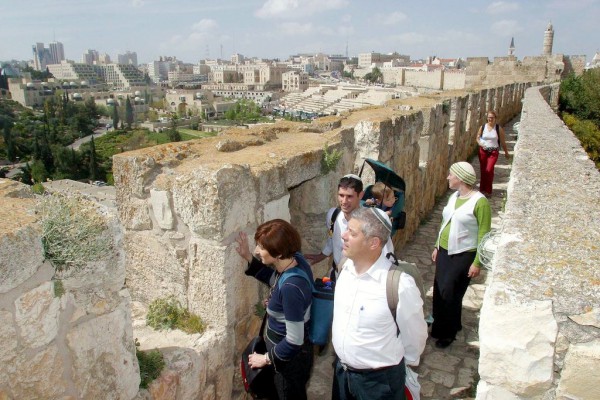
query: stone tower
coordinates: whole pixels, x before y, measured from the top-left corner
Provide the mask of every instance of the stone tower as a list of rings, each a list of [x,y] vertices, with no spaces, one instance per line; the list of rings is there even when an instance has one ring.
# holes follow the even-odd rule
[[[549,23],[547,28],[544,34],[543,53],[541,54],[548,56],[552,54],[553,40],[554,33],[553,28],[551,23]]]
[[[514,56],[515,45],[514,44],[514,38],[515,37],[511,38],[511,42],[509,47],[508,54],[510,56]]]

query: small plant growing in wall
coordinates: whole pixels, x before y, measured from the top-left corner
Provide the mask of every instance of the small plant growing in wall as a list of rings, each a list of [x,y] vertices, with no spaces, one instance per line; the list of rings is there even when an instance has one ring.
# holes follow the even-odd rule
[[[172,329],[179,329],[189,334],[205,332],[206,327],[200,317],[190,312],[181,306],[180,302],[173,296],[165,298],[156,298],[149,306],[146,321],[147,325],[157,330]]]
[[[149,351],[143,351],[139,349],[140,345],[139,341],[135,338],[136,356],[138,360],[140,371],[140,378],[141,378],[139,387],[143,389],[147,389],[150,383],[159,376],[165,365],[163,355],[157,349]]]
[[[44,195],[39,204],[39,209],[41,217],[43,254],[45,259],[51,263],[57,272],[65,272],[69,270],[77,270],[92,261],[98,261],[106,257],[112,249],[112,239],[109,233],[107,223],[93,203],[77,197],[67,197],[56,194]]]
[[[334,149],[330,152],[328,150],[326,144],[323,149],[323,157],[321,163],[321,169],[323,174],[326,174],[331,171],[335,169],[338,163],[342,156],[342,152],[340,150]]]

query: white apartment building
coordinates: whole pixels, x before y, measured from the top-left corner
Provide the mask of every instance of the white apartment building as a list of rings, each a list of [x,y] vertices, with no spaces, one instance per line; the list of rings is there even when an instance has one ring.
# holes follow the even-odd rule
[[[91,65],[80,63],[75,63],[64,61],[59,64],[54,64],[48,65],[48,69],[57,80],[82,81],[86,81],[92,84],[101,83],[105,83],[115,90],[123,90],[138,87],[146,86],[143,73],[132,65],[124,64]]]
[[[401,59],[408,63],[410,62],[410,56],[401,55],[397,53],[388,54],[384,54],[373,52],[369,53],[360,53],[358,56],[358,68],[369,68],[373,64],[382,64],[391,61],[395,59]]]
[[[109,64],[104,66],[100,66],[101,75],[104,79],[105,82],[115,90],[123,90],[146,86],[146,83],[144,79],[144,75],[134,66],[129,64]]]
[[[231,56],[231,60],[230,58],[232,64],[243,64],[245,60],[245,58],[243,55],[236,53]]]
[[[295,71],[287,71],[282,74],[282,90],[285,92],[302,92],[309,88],[308,74],[299,71],[293,70]]]
[[[51,64],[47,66],[49,71],[51,72],[55,79],[59,80],[78,81],[86,81],[91,84],[95,84],[103,81],[98,68],[93,65],[81,63],[75,63],[67,61],[63,61],[58,64]]]

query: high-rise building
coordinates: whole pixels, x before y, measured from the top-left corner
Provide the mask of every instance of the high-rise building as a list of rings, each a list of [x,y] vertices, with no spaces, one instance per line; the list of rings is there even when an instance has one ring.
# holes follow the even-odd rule
[[[97,64],[99,59],[99,55],[98,51],[92,49],[88,49],[85,53],[83,53],[81,60],[81,62],[85,64],[92,65]]]
[[[39,43],[39,42],[32,46],[33,56],[33,68],[39,71],[45,70],[48,64],[60,64],[61,61],[65,60],[63,44],[55,41],[50,43],[48,48],[44,47],[44,43]]]
[[[54,41],[54,42],[49,43],[49,46],[50,56],[53,64],[58,64],[65,59],[63,43],[59,42]]]
[[[136,52],[126,51],[125,54],[118,54],[117,57],[118,64],[127,64],[132,65],[137,67],[138,63],[137,62],[137,54]]]
[[[33,66],[35,70],[41,71],[45,69],[47,65],[52,63],[49,50],[45,48],[43,43],[38,43],[32,46],[33,58]]]

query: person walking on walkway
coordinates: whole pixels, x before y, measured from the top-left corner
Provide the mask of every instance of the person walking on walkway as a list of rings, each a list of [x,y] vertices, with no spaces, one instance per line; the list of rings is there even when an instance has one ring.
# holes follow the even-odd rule
[[[332,391],[333,398],[344,400],[404,400],[405,364],[417,366],[427,338],[427,326],[423,316],[421,296],[413,278],[402,272],[398,288],[398,302],[395,321],[388,305],[386,291],[387,277],[391,262],[382,251],[391,234],[391,223],[386,213],[376,208],[359,208],[352,213],[348,222],[348,230],[342,234],[344,256],[348,259],[343,265],[337,281],[334,302],[334,316],[332,330],[332,342],[338,358],[335,367]]]
[[[492,194],[492,188],[494,176],[494,170],[499,154],[499,147],[502,146],[506,159],[510,158],[507,147],[505,137],[505,130],[496,121],[497,116],[495,112],[490,110],[487,114],[487,123],[480,127],[477,136],[477,142],[479,146],[479,150],[478,154],[480,165],[480,190],[488,199]]]
[[[477,277],[480,272],[480,263],[477,248],[482,238],[491,228],[491,209],[487,198],[481,193],[474,189],[476,177],[473,167],[467,162],[457,162],[451,166],[448,177],[449,188],[457,191],[451,195],[447,204],[442,213],[442,223],[432,255],[432,260],[436,265],[433,299],[433,320],[431,336],[437,340],[435,344],[437,348],[447,348],[455,339],[456,335],[462,328],[461,320],[462,302],[471,278]]]

